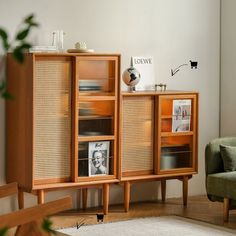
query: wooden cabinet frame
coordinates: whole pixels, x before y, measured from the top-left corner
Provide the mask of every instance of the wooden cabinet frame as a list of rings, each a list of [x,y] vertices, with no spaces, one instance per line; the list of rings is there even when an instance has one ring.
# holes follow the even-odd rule
[[[156,91],[144,92],[126,92],[120,93],[120,54],[100,54],[88,53],[84,54],[68,53],[27,53],[24,65],[19,65],[9,53],[7,58],[8,90],[17,98],[6,101],[6,130],[7,182],[18,182],[20,207],[24,207],[24,192],[30,192],[38,196],[38,203],[45,203],[45,192],[63,189],[81,189],[83,208],[86,208],[88,188],[94,187],[103,189],[104,214],[108,214],[109,196],[109,189],[111,184],[120,183],[124,185],[124,197],[125,211],[129,210],[130,189],[133,182],[161,180],[162,199],[165,200],[166,180],[171,179],[180,179],[183,183],[183,204],[187,204],[188,179],[197,173],[198,125],[198,92],[170,91],[160,92]],[[193,151],[192,167],[169,170],[160,170],[161,125],[160,108],[163,99],[192,99],[193,127],[191,132],[193,145]],[[47,128],[55,122],[50,120],[51,115],[62,118],[55,121],[62,130],[58,133],[68,132],[69,142],[67,139],[68,157],[65,150],[63,155],[69,163],[65,163],[65,159],[58,164],[60,173],[60,167],[64,169],[63,162],[70,170],[66,176],[62,170],[62,175],[50,175],[46,178],[36,178],[35,172],[40,164],[40,156],[36,164],[36,154],[35,138],[38,132],[35,127],[37,115],[42,113],[42,119],[38,129],[44,129],[44,122],[49,121]],[[112,141],[113,151],[112,155],[113,161],[111,168],[112,172],[107,175],[95,176],[79,176],[79,167],[78,163],[79,151],[78,145],[80,141],[86,142],[95,141]],[[92,102],[103,107],[106,105],[110,111],[105,113],[111,116],[113,120],[110,123],[110,132],[92,136],[79,136],[80,129],[79,118],[79,105],[83,102]],[[129,136],[123,121],[125,116],[132,124],[132,101],[128,113],[124,109],[125,99],[131,99],[135,103],[139,100],[140,109],[148,109],[149,116],[140,110],[137,111],[135,124],[140,131],[137,135],[145,136],[139,140],[145,148],[140,147],[139,151],[142,155],[142,160],[131,168],[122,170],[124,151],[124,139]],[[105,84],[100,94],[89,94],[78,92],[81,74],[86,77],[87,66],[91,61],[95,63],[95,69],[90,74],[95,75],[100,62],[106,65],[100,70],[108,70]],[[52,156],[53,164],[48,160],[49,167],[46,171],[55,171],[51,166],[57,165],[57,157],[59,148],[66,136],[53,148],[54,136],[57,132],[53,127],[49,136],[39,136],[47,141],[56,154]],[[34,100],[37,94],[37,79],[43,80],[41,89],[49,89],[51,94],[45,98],[50,100],[44,115],[44,97],[39,94],[39,102]],[[57,106],[57,110],[50,114],[50,102],[56,102],[52,106]],[[59,83],[57,94],[52,90],[54,83]],[[63,122],[68,117],[69,124],[66,129]],[[81,73],[80,63],[86,63]],[[65,92],[63,83],[70,86]],[[134,136],[133,144],[135,148],[137,136]],[[38,103],[42,106],[38,112],[36,109]],[[46,161],[50,153],[42,156]],[[39,62],[43,62],[41,67],[37,67]],[[144,130],[148,128],[148,133],[145,134]],[[130,131],[136,135],[136,130]],[[142,103],[144,96],[147,100]],[[142,122],[145,124],[142,129]],[[44,147],[47,149],[47,142]],[[102,75],[102,71],[98,72]],[[40,78],[36,77],[40,74]],[[42,104],[40,97],[42,96]],[[173,134],[177,136],[181,134]]]

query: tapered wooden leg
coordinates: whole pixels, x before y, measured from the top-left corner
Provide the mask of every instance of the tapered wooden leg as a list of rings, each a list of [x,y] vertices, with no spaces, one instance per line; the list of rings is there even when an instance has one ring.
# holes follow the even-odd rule
[[[183,205],[186,206],[187,206],[188,191],[188,176],[183,176]]]
[[[24,193],[22,189],[20,187],[18,190],[18,203],[19,209],[23,209],[24,207]]]
[[[103,209],[104,215],[107,215],[108,214],[109,200],[109,184],[103,184]]]
[[[166,199],[166,180],[161,180],[161,190],[162,202],[164,203]]]
[[[88,189],[87,188],[83,188],[82,191],[82,204],[83,210],[86,210],[87,206],[87,201]]]
[[[228,222],[229,216],[229,202],[230,202],[228,198],[224,198],[223,211],[223,216],[224,222]]]
[[[125,212],[128,212],[129,211],[130,197],[130,182],[128,181],[126,182],[124,182],[124,208]]]
[[[38,204],[42,204],[45,203],[45,194],[44,190],[38,190],[37,194],[38,198]]]

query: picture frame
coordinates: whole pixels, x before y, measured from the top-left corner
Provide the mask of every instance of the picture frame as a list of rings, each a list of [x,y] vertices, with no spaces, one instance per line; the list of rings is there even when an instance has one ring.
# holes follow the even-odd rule
[[[89,176],[94,176],[109,175],[109,165],[110,145],[110,141],[98,141],[96,142],[89,142],[88,154],[89,160],[88,170]]]

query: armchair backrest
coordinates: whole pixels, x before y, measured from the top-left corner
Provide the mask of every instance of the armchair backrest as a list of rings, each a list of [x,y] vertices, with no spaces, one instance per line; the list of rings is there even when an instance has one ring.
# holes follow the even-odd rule
[[[223,162],[220,153],[220,144],[231,146],[236,146],[236,137],[225,137],[221,138],[217,138],[213,140],[208,144],[207,145],[205,149],[205,165],[206,175],[215,173],[224,172]]]

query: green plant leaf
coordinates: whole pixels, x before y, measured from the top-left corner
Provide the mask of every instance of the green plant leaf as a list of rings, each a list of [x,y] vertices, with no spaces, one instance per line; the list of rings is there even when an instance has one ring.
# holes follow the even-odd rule
[[[18,47],[22,50],[25,50],[30,48],[32,45],[31,44],[26,42],[22,42],[22,44]]]
[[[25,23],[32,27],[37,27],[40,25],[34,21],[34,14],[32,14],[30,15],[24,19],[24,23]]]
[[[2,28],[0,28],[0,36],[1,38],[6,40],[8,37],[8,35],[6,31]]]
[[[30,21],[31,23],[34,17],[34,14],[31,14],[24,19],[24,23],[29,24],[30,24]]]
[[[7,99],[11,100],[15,99],[15,97],[7,91],[5,91],[2,93],[2,97],[5,99]]]
[[[24,55],[22,51],[19,47],[16,47],[13,51],[13,55],[17,62],[22,63],[24,62]]]
[[[2,28],[0,28],[0,37],[2,40],[3,49],[6,51],[9,49],[10,45],[8,41],[8,35],[6,31]]]
[[[30,29],[28,28],[26,29],[25,29],[19,32],[18,33],[16,37],[17,40],[23,40],[28,36]]]
[[[51,228],[52,226],[52,221],[50,219],[46,218],[44,218],[42,224],[42,229],[47,232],[52,234],[56,235],[56,231]]]
[[[24,61],[24,52],[31,47],[31,44],[23,42],[22,43],[22,44],[16,47],[13,51],[13,55],[16,60],[20,63],[23,63]]]
[[[4,227],[5,228],[0,229],[0,236],[6,236],[7,230],[8,232],[8,228]]]
[[[7,39],[5,40],[3,40],[3,47],[5,51],[9,51],[8,50],[10,47],[10,45]]]
[[[6,84],[5,80],[4,80],[0,82],[0,92],[4,91],[6,88]]]

